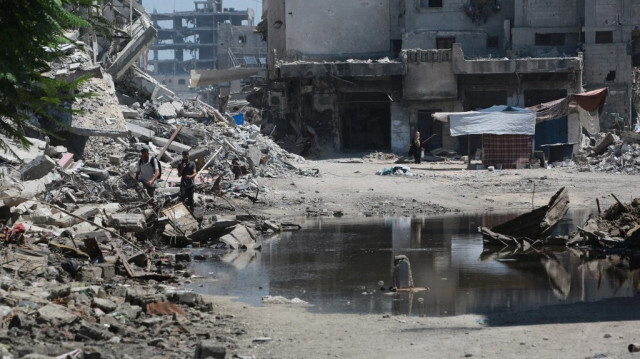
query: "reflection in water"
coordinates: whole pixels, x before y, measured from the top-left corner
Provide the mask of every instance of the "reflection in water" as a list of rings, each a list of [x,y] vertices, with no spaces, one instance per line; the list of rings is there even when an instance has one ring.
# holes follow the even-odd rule
[[[196,262],[192,266],[193,272],[213,279],[193,285],[195,290],[213,294],[236,296],[242,301],[258,306],[263,295],[297,297],[313,304],[310,310],[321,312],[387,313],[438,316],[533,309],[544,305],[598,300],[618,296],[633,296],[639,286],[637,271],[629,269],[632,263],[637,267],[639,259],[610,256],[600,258],[597,254],[561,248],[525,251],[483,251],[482,239],[475,229],[496,219],[486,216],[459,216],[417,219],[405,218],[351,222],[341,219],[302,220],[303,230],[263,241],[263,250],[250,257],[240,254],[228,254],[219,261]],[[387,287],[392,285],[393,262],[395,255],[405,255],[411,263],[414,285],[430,287],[426,292],[390,294],[380,291],[380,281]],[[582,223],[589,213],[571,212],[555,231],[566,233]]]

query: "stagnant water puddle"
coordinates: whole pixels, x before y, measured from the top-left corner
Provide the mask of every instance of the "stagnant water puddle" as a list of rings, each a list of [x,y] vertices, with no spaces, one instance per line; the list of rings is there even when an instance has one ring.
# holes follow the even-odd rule
[[[201,281],[194,281],[193,289],[202,293],[233,296],[244,302],[260,307],[262,297],[267,295],[301,299],[310,303],[309,310],[317,312],[382,313],[441,316],[533,309],[545,305],[599,300],[607,298],[634,296],[639,285],[640,272],[629,269],[628,263],[614,256],[595,258],[587,253],[561,248],[525,255],[507,252],[483,252],[482,237],[476,232],[479,225],[490,227],[512,218],[516,214],[490,214],[424,218],[398,218],[351,221],[343,219],[303,219],[298,222],[304,229],[263,240],[263,250],[254,254],[238,252],[224,253],[203,249],[201,253],[213,258],[191,264],[194,274],[206,277]],[[382,281],[386,287],[391,285],[394,255],[405,254],[410,260],[415,286],[429,286],[427,292],[385,294],[378,283]],[[555,234],[568,233],[584,223],[589,213],[585,211],[570,211],[557,228]]]

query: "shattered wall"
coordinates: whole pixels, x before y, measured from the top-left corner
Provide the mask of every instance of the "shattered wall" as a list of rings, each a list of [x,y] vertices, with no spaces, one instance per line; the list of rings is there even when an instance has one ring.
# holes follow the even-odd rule
[[[234,26],[229,23],[223,23],[218,26],[218,34],[216,68],[223,69],[239,66],[244,67],[262,67],[266,66],[266,54],[267,48],[266,43],[261,40],[260,34],[254,33],[255,26]]]

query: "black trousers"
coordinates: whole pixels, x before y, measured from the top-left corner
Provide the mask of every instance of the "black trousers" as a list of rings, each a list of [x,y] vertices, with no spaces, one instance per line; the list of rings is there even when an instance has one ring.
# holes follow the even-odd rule
[[[185,204],[193,213],[194,207],[194,186],[188,187],[184,185],[180,185],[180,200],[185,203]]]

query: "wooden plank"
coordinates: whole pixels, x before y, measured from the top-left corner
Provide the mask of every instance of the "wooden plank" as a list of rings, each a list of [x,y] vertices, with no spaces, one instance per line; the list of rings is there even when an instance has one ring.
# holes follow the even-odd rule
[[[181,130],[182,130],[183,125],[179,125],[171,136],[168,141],[163,147],[156,157],[156,158],[159,162],[162,156]]]

